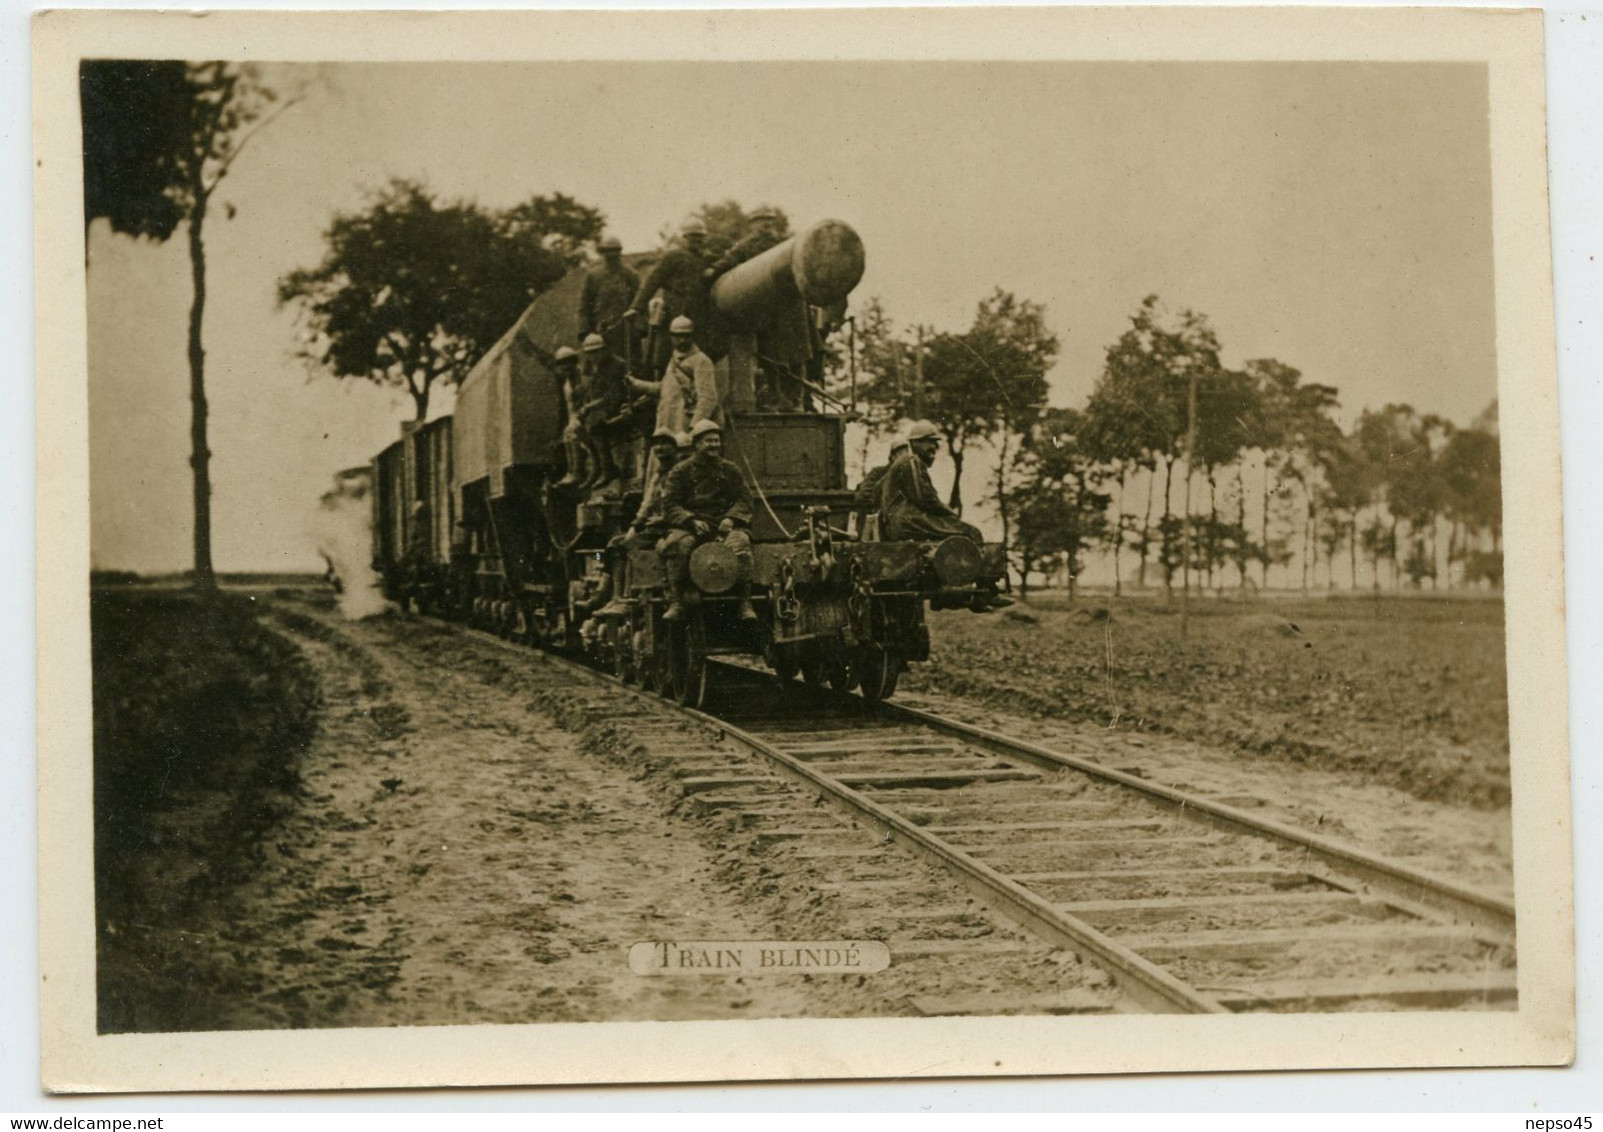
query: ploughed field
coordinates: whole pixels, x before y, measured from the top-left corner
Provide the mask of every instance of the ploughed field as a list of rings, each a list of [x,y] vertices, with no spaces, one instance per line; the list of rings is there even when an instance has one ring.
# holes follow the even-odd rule
[[[931,614],[932,659],[903,675],[903,692],[958,697],[1034,719],[1082,722],[1124,734],[1156,733],[1205,744],[1240,765],[1304,766],[1398,789],[1416,798],[1480,810],[1501,809],[1509,802],[1509,748],[1503,609],[1500,599],[1415,597],[1253,602],[1193,601],[1188,637],[1181,642],[1179,610],[1156,599],[1084,599],[1071,608],[1057,595],[1047,595],[994,616],[955,611]]]

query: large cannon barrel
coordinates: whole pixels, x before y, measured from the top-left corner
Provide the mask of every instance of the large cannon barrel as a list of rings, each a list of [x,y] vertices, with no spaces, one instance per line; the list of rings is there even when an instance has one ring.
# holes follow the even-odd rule
[[[843,302],[860,280],[866,263],[862,240],[850,226],[837,220],[824,220],[727,271],[713,285],[711,295],[715,308],[724,319],[737,328],[755,328],[775,312],[801,299],[814,306],[827,307]]]

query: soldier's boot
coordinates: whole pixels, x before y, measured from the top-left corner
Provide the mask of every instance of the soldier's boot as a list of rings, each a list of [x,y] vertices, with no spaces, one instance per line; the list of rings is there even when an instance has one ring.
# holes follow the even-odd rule
[[[597,616],[604,617],[626,615],[629,611],[629,606],[624,599],[625,586],[623,580],[623,568],[620,563],[611,570],[611,600],[597,612]]]
[[[750,599],[751,591],[751,583],[747,581],[742,581],[737,584],[736,592],[739,599],[738,616],[740,620],[749,622],[759,620],[758,615]]]
[[[594,445],[597,461],[596,473],[587,485],[599,495],[616,495],[618,473],[614,464],[610,447],[606,442],[602,441]]]
[[[588,477],[589,471],[583,455],[582,445],[575,439],[568,439],[564,441],[567,469],[566,474],[554,485],[560,488],[578,487]]]
[[[1011,597],[1000,593],[994,584],[988,587],[981,588],[971,599],[969,607],[972,612],[983,613],[1007,608],[1015,604],[1015,600]]]
[[[676,622],[685,620],[687,616],[686,603],[686,584],[688,580],[688,561],[686,557],[674,556],[668,563],[668,585],[669,605],[663,616],[665,621]]]

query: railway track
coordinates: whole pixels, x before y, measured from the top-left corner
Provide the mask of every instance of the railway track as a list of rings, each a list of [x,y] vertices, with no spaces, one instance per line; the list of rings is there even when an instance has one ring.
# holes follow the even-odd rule
[[[876,837],[874,844],[842,848],[821,840],[810,856],[846,854],[869,861],[894,841],[960,882],[974,897],[1030,933],[1099,963],[1138,1009],[1205,1013],[1367,1010],[1512,1009],[1518,1004],[1512,905],[1324,838],[1098,764],[923,711],[778,681],[768,672],[720,662],[707,710],[686,709],[571,658],[542,652],[547,662],[611,685],[634,701],[626,714],[688,719],[728,741],[699,751],[675,770],[679,789],[705,806],[768,824],[770,837],[810,843],[822,832],[772,804],[775,783],[797,784]]]
[[[1050,750],[931,713],[793,684],[782,689],[770,673],[718,662],[715,696],[704,712],[669,704],[640,689],[632,692],[698,721],[848,813],[852,819],[942,868],[988,905],[1028,931],[1103,964],[1135,1003],[1149,1010],[1210,1013],[1515,1008],[1517,999],[1513,905],[1363,851],[1065,753]],[[757,778],[711,761],[681,771],[685,791],[710,794],[759,785]]]

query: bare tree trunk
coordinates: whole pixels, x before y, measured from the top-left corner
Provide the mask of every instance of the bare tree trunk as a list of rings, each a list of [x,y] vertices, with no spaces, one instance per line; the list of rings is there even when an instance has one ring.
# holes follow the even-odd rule
[[[1150,537],[1154,487],[1155,487],[1155,464],[1148,472],[1148,490],[1143,523],[1138,576],[1138,586],[1144,589],[1146,569],[1151,541]]]
[[[204,382],[205,355],[202,338],[202,329],[206,297],[205,262],[202,229],[207,201],[204,191],[197,187],[188,225],[188,239],[192,273],[193,293],[188,330],[188,354],[192,416],[191,428],[194,520],[193,529],[194,587],[205,592],[216,589],[211,547],[210,495],[208,431],[208,407]]]
[[[1005,548],[1009,544],[1010,524],[1010,511],[1006,491],[1007,483],[1006,472],[1009,435],[1005,424],[1001,430],[1001,445],[997,467],[997,479],[996,484],[999,516],[1001,524],[1002,543]]]
[[[1390,525],[1391,543],[1391,562],[1393,569],[1393,590],[1401,589],[1401,571],[1399,557],[1400,546],[1398,540],[1399,519],[1393,514]]]
[[[1119,466],[1119,487],[1116,505],[1116,518],[1113,543],[1113,566],[1115,578],[1114,595],[1118,599],[1122,594],[1121,553],[1125,527],[1124,500],[1128,467],[1122,461]]]
[[[1241,463],[1238,461],[1236,468],[1237,480],[1239,541],[1237,553],[1237,563],[1239,575],[1239,588],[1245,592],[1247,581],[1247,564],[1248,558],[1246,520],[1246,491]]]
[[[1164,507],[1161,531],[1161,559],[1163,571],[1166,600],[1172,601],[1173,595],[1172,579],[1173,567],[1170,545],[1172,530],[1170,521],[1172,517],[1170,499],[1172,488],[1172,473],[1175,461],[1174,457],[1165,457],[1165,490],[1163,499]]]
[[[1305,497],[1305,521],[1302,533],[1302,545],[1300,549],[1301,589],[1305,594],[1309,588],[1309,576],[1313,521],[1313,504],[1311,493]]]
[[[1359,523],[1359,508],[1352,509],[1348,532],[1350,568],[1351,573],[1349,590],[1356,591],[1358,587],[1358,577],[1357,573],[1358,559]]]
[[[1273,477],[1267,453],[1264,458],[1264,481],[1262,498],[1261,535],[1264,554],[1262,561],[1262,588],[1267,589],[1270,549],[1269,511]]]

